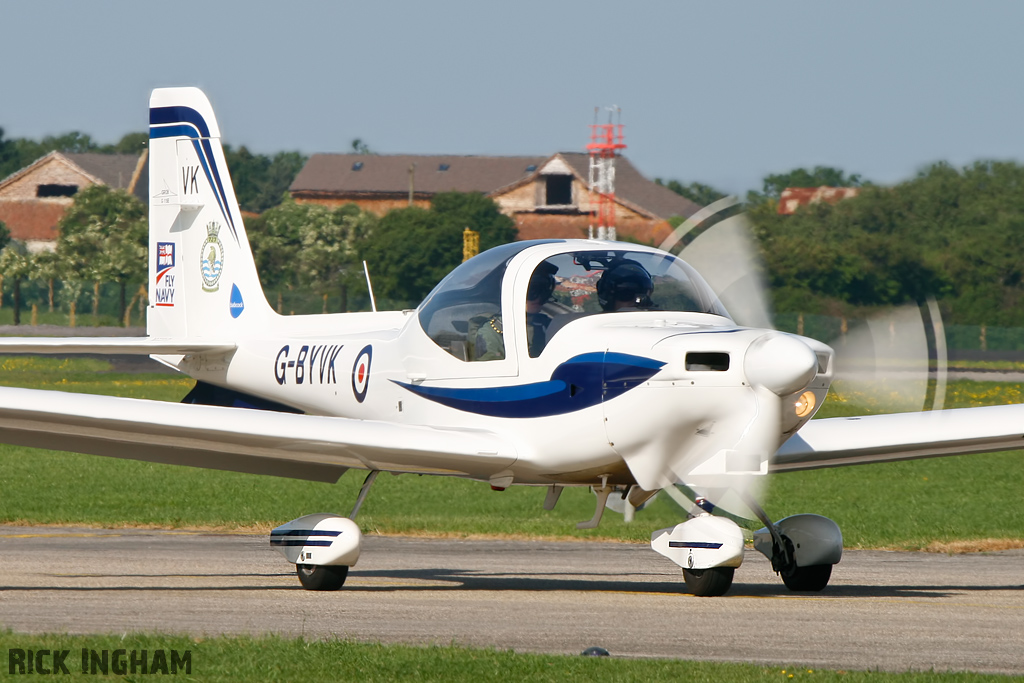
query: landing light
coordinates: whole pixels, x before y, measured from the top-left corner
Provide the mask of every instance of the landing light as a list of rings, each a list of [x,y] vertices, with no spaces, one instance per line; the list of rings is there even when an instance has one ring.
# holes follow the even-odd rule
[[[815,394],[811,391],[805,391],[797,400],[794,405],[796,416],[801,418],[805,417],[813,411],[816,401]]]

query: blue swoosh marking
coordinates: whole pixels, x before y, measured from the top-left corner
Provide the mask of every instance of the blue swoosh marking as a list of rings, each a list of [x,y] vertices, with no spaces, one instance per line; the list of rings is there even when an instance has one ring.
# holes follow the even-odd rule
[[[200,132],[195,126],[183,124],[160,127],[151,127],[149,134],[150,139],[184,136],[191,138],[200,137]]]
[[[185,136],[191,139],[208,181],[212,187],[221,212],[236,242],[239,242],[233,218],[227,209],[228,203],[219,170],[215,162],[209,139],[210,135],[209,127],[200,113],[189,107],[171,107],[150,108],[150,139],[169,137]]]
[[[549,381],[501,387],[480,387],[476,388],[419,386],[391,380],[404,388],[426,399],[466,412],[495,417],[526,418],[544,417],[569,413],[594,406],[623,394],[648,380],[664,366],[664,362],[628,354],[596,352],[578,355],[557,366]]]
[[[166,107],[158,107],[150,109],[150,126],[186,122],[194,125],[200,133],[200,137],[210,138],[210,132],[205,120],[199,112],[189,107],[177,106],[170,106]]]

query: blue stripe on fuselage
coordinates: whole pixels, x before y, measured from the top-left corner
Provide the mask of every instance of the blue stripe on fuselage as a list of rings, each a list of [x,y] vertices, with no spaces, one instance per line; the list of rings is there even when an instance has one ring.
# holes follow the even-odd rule
[[[431,387],[400,382],[395,383],[424,398],[462,411],[495,417],[532,418],[564,414],[591,407],[616,397],[647,381],[664,366],[664,362],[642,357],[619,353],[594,352],[580,355],[568,360],[557,367],[548,381],[500,387]]]

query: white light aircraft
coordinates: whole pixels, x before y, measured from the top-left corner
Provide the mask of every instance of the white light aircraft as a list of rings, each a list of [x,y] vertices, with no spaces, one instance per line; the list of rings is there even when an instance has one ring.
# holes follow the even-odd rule
[[[301,584],[311,590],[338,590],[360,555],[360,528],[352,521],[378,472],[433,474],[478,479],[499,490],[514,485],[546,487],[545,508],[552,509],[564,487],[591,487],[597,495],[594,517],[579,527],[596,527],[607,504],[630,512],[661,490],[683,484],[696,495],[691,519],[652,534],[652,548],[681,566],[689,591],[704,596],[724,594],[744,556],[744,533],[730,517],[708,514],[732,496],[765,523],[753,541],[792,590],[822,590],[842,553],[842,535],[834,521],[810,513],[772,522],[757,504],[757,483],[771,472],[1019,448],[1024,437],[1024,405],[810,421],[835,377],[833,349],[812,339],[736,323],[698,272],[670,253],[632,244],[592,240],[549,240],[511,243],[485,252],[452,270],[416,310],[280,317],[265,300],[222,151],[220,131],[207,97],[195,87],[154,90],[150,102],[150,204],[148,337],[142,338],[11,338],[0,340],[0,352],[146,354],[198,380],[183,404],[10,388],[0,389],[0,442],[148,461],[333,482],[351,468],[370,472],[348,518],[327,514],[310,514],[272,530],[269,542],[295,564]]]

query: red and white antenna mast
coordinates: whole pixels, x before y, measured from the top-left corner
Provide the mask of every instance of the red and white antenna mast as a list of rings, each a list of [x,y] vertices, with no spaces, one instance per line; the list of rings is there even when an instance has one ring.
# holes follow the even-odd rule
[[[618,114],[621,122],[621,110],[616,107],[608,107],[609,122],[605,124],[597,124],[598,108],[595,108],[595,123],[591,125],[591,142],[586,146],[590,156],[589,177],[589,187],[594,218],[597,225],[596,238],[601,239],[617,240],[615,224],[616,205],[615,194],[615,161],[618,151],[627,147],[623,142],[623,124],[619,123],[612,123],[613,114]],[[591,239],[595,237],[593,221],[588,232]]]

